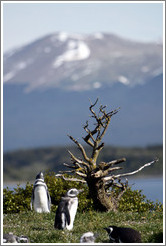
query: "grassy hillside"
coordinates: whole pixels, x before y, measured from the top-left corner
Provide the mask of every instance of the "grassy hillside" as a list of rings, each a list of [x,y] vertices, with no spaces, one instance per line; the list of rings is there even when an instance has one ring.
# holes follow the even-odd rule
[[[4,233],[12,232],[16,235],[27,235],[30,239],[31,243],[79,243],[80,238],[82,234],[86,232],[91,231],[98,234],[96,241],[96,243],[109,243],[109,239],[107,233],[103,228],[110,225],[114,225],[126,227],[131,227],[141,232],[142,238],[142,243],[161,243],[163,239],[163,227],[162,212],[157,212],[151,211],[142,213],[132,212],[110,212],[104,213],[92,211],[88,212],[78,213],[76,214],[76,218],[74,224],[73,230],[69,232],[70,231],[54,230],[54,223],[55,213],[51,212],[50,214],[38,214],[34,212],[29,211],[25,212],[16,214],[8,214],[4,215]]]
[[[40,171],[53,171],[57,172],[65,169],[62,163],[70,163],[70,156],[67,151],[68,149],[80,158],[81,154],[78,149],[74,146],[65,146],[63,147],[52,147],[20,150],[4,154],[4,182],[15,181],[29,181],[34,180],[36,174]],[[120,164],[123,168],[120,172],[125,172],[132,171],[138,168],[142,165],[153,160],[153,159],[157,157],[159,158],[159,162],[145,169],[136,175],[162,175],[163,169],[163,151],[162,146],[157,146],[142,148],[125,148],[121,147],[105,146],[101,152],[99,157],[98,162],[103,161],[107,162],[116,159],[124,157],[126,158],[126,163]],[[89,148],[85,148],[89,157],[91,155],[91,151]]]

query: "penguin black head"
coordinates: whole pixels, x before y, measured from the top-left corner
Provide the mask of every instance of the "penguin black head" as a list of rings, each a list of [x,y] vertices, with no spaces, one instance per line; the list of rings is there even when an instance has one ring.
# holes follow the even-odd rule
[[[82,190],[78,190],[75,188],[71,188],[73,189],[68,190],[66,194],[67,197],[72,197],[70,198],[75,197],[81,192],[82,192]]]
[[[80,243],[94,243],[97,236],[97,235],[92,232],[87,232],[83,234],[80,239]]]
[[[109,226],[105,228],[104,228],[108,233],[112,233],[114,231],[112,230],[117,230],[118,227],[116,226],[111,226],[113,225]]]
[[[109,237],[112,241],[116,241],[118,239],[118,235],[117,228],[116,226],[110,226],[105,228],[104,228],[107,232],[109,236]]]
[[[44,177],[43,172],[39,172],[36,177],[36,179],[40,179],[44,180]]]

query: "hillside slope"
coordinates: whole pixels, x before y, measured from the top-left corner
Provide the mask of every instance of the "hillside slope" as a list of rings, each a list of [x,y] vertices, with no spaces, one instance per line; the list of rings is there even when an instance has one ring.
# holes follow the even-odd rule
[[[63,164],[64,163],[70,163],[70,156],[67,150],[70,150],[76,156],[80,156],[80,152],[76,147],[70,146],[64,147],[54,147],[40,148],[25,150],[21,150],[8,153],[4,154],[4,159],[3,172],[4,182],[15,181],[33,181],[39,171],[53,171],[57,173],[61,170],[67,170]],[[108,162],[112,160],[121,158],[126,157],[126,162],[120,165],[123,167],[122,172],[127,172],[132,171],[138,168],[142,165],[151,161],[157,157],[159,158],[159,162],[149,167],[145,168],[142,172],[138,173],[138,175],[162,175],[163,169],[163,153],[162,146],[158,146],[142,148],[129,148],[121,147],[106,146],[100,154],[98,161],[103,161]],[[89,157],[90,155],[90,149],[86,149]],[[136,177],[136,175],[133,176]]]

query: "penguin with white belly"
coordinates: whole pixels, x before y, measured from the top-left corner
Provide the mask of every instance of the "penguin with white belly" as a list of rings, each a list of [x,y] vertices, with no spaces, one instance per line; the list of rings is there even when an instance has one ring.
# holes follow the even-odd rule
[[[78,206],[78,199],[77,195],[83,190],[78,190],[75,188],[73,188],[69,190],[64,197],[62,197],[56,212],[54,226],[55,229],[63,229],[72,230],[74,221]]]
[[[44,177],[42,172],[40,172],[36,177],[35,184],[34,182],[33,188],[31,200],[30,206],[32,211],[32,204],[33,206],[35,211],[39,213],[44,213],[42,212],[50,213],[51,205],[51,198],[49,193],[48,188],[45,182],[44,181]]]

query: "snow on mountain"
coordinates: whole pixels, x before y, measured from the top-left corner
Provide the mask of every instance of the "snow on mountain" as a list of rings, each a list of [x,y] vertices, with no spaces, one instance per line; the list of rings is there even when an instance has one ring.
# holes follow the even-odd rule
[[[76,34],[72,34],[64,32],[59,32],[41,38],[29,44],[4,54],[4,83],[21,84],[26,84],[26,91],[29,92],[36,89],[61,88],[67,90],[74,90],[76,91],[97,89],[104,86],[111,86],[115,83],[121,83],[127,86],[133,86],[137,84],[142,84],[155,76],[162,73],[162,44],[152,43],[141,43],[128,40],[118,37],[112,34],[98,33],[90,35]]]
[[[87,59],[89,57],[90,53],[90,51],[87,45],[83,42],[79,41],[80,42],[73,41],[69,41],[67,48],[67,51],[65,52],[61,55],[56,58],[53,64],[53,67],[56,68],[60,66],[65,62],[77,61]]]
[[[40,146],[70,144],[66,135],[70,133],[79,138],[82,130],[82,125],[88,117],[89,97],[93,103],[98,97],[103,105],[108,105],[109,109],[121,108],[120,112],[112,120],[111,125],[111,129],[105,137],[104,143],[125,146],[143,146],[162,143],[163,135],[162,131],[163,127],[163,78],[162,74],[163,70],[163,55],[162,44],[152,43],[143,43],[135,42],[118,37],[112,34],[100,33],[95,33],[91,35],[74,34],[63,32],[58,32],[39,39],[29,44],[10,51],[4,54],[4,80],[3,101],[4,109],[3,113],[4,129],[4,151],[15,149]]]

